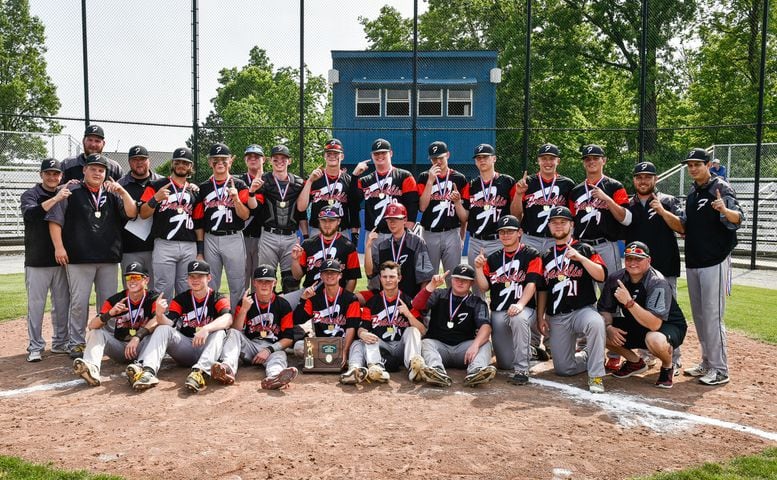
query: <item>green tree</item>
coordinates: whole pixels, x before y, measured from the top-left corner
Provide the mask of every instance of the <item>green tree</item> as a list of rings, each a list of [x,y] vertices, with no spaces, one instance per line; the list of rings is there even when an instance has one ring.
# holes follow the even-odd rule
[[[385,50],[387,51],[408,50],[412,49],[412,43],[413,39],[412,34],[413,24],[412,19],[405,19],[397,9],[391,6],[385,5],[380,10],[378,17],[374,20],[370,20],[366,17],[360,16],[358,18],[359,23],[363,26],[366,36],[372,50]]]
[[[55,116],[60,107],[60,102],[56,94],[56,88],[46,71],[44,26],[38,17],[30,16],[29,0],[0,0],[0,130],[4,132],[44,132],[57,133],[62,129],[57,121],[37,117]],[[0,133],[0,164],[6,164],[13,161],[39,159],[46,154],[46,144],[38,136],[21,133]]]

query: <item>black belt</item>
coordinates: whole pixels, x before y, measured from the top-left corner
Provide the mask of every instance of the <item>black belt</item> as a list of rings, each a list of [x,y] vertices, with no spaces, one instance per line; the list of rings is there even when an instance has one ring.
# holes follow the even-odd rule
[[[596,246],[611,241],[605,238],[598,238],[596,239],[580,239],[580,242],[588,244],[592,246]]]
[[[499,239],[498,234],[491,234],[489,235],[480,235],[482,236],[473,235],[474,238],[480,240],[488,241],[489,240],[495,240]]]
[[[291,235],[296,233],[296,229],[286,229],[270,227],[263,227],[263,230],[272,233],[280,235]]]
[[[216,236],[226,236],[236,234],[241,232],[238,230],[230,230],[228,231],[213,231],[207,232],[210,234]]]

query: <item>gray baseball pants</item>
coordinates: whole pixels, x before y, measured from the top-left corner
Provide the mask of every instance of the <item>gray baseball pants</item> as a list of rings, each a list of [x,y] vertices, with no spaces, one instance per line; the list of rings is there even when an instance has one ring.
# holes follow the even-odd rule
[[[236,306],[240,303],[244,292],[246,255],[242,232],[230,235],[216,236],[206,232],[204,238],[204,258],[211,268],[212,277],[210,285],[217,293],[220,289],[222,268],[225,270],[229,288],[231,305]]]
[[[509,316],[506,311],[491,311],[491,317],[492,333],[491,338],[497,362],[497,368],[504,370],[513,370],[519,372],[529,372],[531,356],[530,348],[531,338],[531,327],[536,321],[536,313],[534,309],[527,307],[517,315]]]
[[[83,361],[97,367],[99,372],[104,354],[108,356],[117,363],[127,364],[133,360],[125,358],[125,348],[127,343],[116,338],[113,333],[104,328],[98,328],[100,329],[90,330],[87,334],[86,348],[83,357]],[[146,336],[140,342],[138,346],[138,357],[140,357],[149,342],[150,336]]]
[[[552,360],[556,374],[563,376],[571,376],[587,371],[590,377],[603,377],[605,373],[604,366],[605,344],[606,337],[604,320],[592,305],[567,313],[547,316],[550,329],[550,342],[552,353]],[[585,350],[575,354],[577,336],[583,334],[587,340]]]
[[[141,262],[149,272],[149,278],[148,289],[155,291],[154,286],[154,282],[153,261],[152,257],[153,253],[152,251],[148,251],[144,252],[140,252],[124,253],[121,260],[122,280],[122,285],[125,290],[127,288],[126,281],[124,277],[127,267],[130,263],[137,262]]]
[[[253,273],[258,265],[258,257],[259,237],[244,236],[244,244],[246,257],[245,262],[245,273],[244,290],[249,288],[251,284]]]
[[[423,237],[426,243],[434,274],[439,273],[440,261],[442,264],[442,271],[451,271],[461,262],[462,242],[459,228],[439,232],[432,232],[424,230]],[[446,286],[450,287],[450,277],[446,277]]]
[[[221,330],[210,333],[204,345],[199,347],[193,347],[193,339],[185,336],[176,329],[169,325],[160,325],[156,327],[138,361],[144,368],[149,367],[157,374],[165,353],[169,354],[179,366],[197,368],[209,374],[212,366],[221,355],[227,331]]]
[[[724,320],[726,294],[730,257],[717,265],[703,268],[686,268],[686,275],[693,320],[701,348],[701,366],[728,375],[727,346],[727,336]]]
[[[479,255],[481,248],[484,250],[484,254],[487,258],[492,253],[497,251],[502,248],[502,244],[498,239],[494,240],[481,240],[470,236],[468,251],[468,261],[469,265],[474,266],[475,264],[474,260]],[[473,282],[472,289],[473,294],[481,297],[485,302],[486,300],[485,292],[481,292],[477,285],[477,282]]]
[[[227,335],[219,361],[229,366],[236,375],[241,358],[246,365],[251,365],[253,359],[260,351],[273,344],[273,342],[260,339],[250,340],[242,331],[235,329],[228,329]],[[288,367],[287,355],[284,349],[270,353],[264,365],[267,377],[271,377],[277,375],[284,369]]]
[[[465,365],[464,358],[467,350],[472,344],[474,340],[465,341],[456,345],[448,345],[440,341],[433,339],[426,338],[422,340],[422,355],[427,366],[435,368],[442,368],[444,372],[446,365],[457,368],[466,368],[468,374],[474,373],[489,365],[492,355],[491,343],[487,342],[480,347],[476,356],[469,365]]]
[[[592,246],[595,251],[602,257],[606,266],[608,275],[613,273],[622,268],[623,268],[619,245],[618,242],[607,241],[598,245]],[[597,282],[600,291],[600,293],[604,282]],[[585,240],[581,240],[582,243],[585,243]]]
[[[29,343],[27,352],[42,352],[46,345],[42,335],[43,317],[48,293],[51,292],[52,306],[51,310],[52,332],[51,347],[63,350],[68,350],[68,320],[70,296],[65,268],[59,266],[53,267],[25,267],[25,282],[27,293],[27,322]]]
[[[551,247],[555,245],[555,239],[551,237],[540,237],[532,235],[525,233],[521,236],[521,243],[536,249],[543,256]]]
[[[280,267],[282,272],[290,272],[292,263],[291,252],[293,246],[298,243],[298,238],[296,234],[288,235],[281,235],[264,230],[260,238],[258,257],[258,264],[268,264],[274,268]]]
[[[381,339],[376,344],[367,344],[360,340],[355,340],[351,345],[348,364],[351,366],[363,367],[374,364],[380,364],[382,359],[380,351],[381,348],[388,350],[392,357],[403,358],[405,367],[409,368],[411,359],[415,357],[421,355],[421,335],[419,330],[414,327],[407,327],[404,331],[402,336],[399,340],[393,341],[385,341]]]
[[[154,249],[152,255],[152,263],[155,276],[154,283],[156,291],[164,294],[165,298],[169,300],[189,289],[187,281],[187,270],[188,264],[196,259],[197,251],[195,242],[171,241],[157,238],[154,243]]]
[[[96,309],[98,313],[105,300],[117,292],[118,278],[118,264],[112,263],[102,263],[98,264],[68,264],[66,267],[70,296],[69,339],[71,347],[86,343],[85,336],[89,315],[89,302],[93,284],[96,295]]]

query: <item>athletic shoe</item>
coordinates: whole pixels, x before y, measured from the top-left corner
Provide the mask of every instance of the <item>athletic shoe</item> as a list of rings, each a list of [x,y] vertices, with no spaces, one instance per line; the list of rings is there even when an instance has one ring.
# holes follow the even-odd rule
[[[31,351],[30,353],[29,351],[27,358],[27,362],[40,362],[42,359],[41,352],[37,351]]]
[[[185,387],[190,391],[194,393],[198,393],[206,388],[206,383],[205,378],[202,372],[198,369],[194,369],[188,376],[185,382]]]
[[[383,366],[379,364],[373,364],[368,367],[367,380],[371,382],[386,383],[390,380],[390,376]]]
[[[70,352],[71,351],[67,349],[67,347],[52,346],[50,350],[52,354],[69,354]]]
[[[710,370],[700,364],[699,364],[689,368],[685,369],[684,372],[685,375],[693,377],[702,377],[708,374]]]
[[[614,373],[619,371],[621,367],[621,357],[608,357],[605,366],[605,374],[608,375],[614,374]]]
[[[261,388],[267,390],[283,388],[296,378],[298,374],[297,368],[289,367],[282,370],[276,375],[264,378],[261,382]]]
[[[729,376],[721,372],[710,370],[707,374],[699,378],[699,383],[711,386],[725,384],[729,382]]]
[[[94,365],[85,362],[81,359],[75,359],[73,365],[73,370],[75,374],[81,376],[90,386],[99,386],[101,382],[98,368]]]
[[[516,385],[526,385],[529,381],[529,376],[528,372],[516,371],[508,377],[507,382]]]
[[[139,364],[135,363],[131,363],[126,367],[125,371],[130,387],[134,387],[135,383],[140,379],[143,374],[143,369]]]
[[[651,368],[655,366],[657,362],[657,358],[651,353],[647,350],[640,350],[639,353],[641,358],[649,368]]]
[[[365,367],[349,366],[347,371],[341,375],[340,379],[340,383],[350,385],[354,385],[363,382],[367,376],[368,371]]]
[[[464,380],[464,385],[470,387],[474,387],[478,385],[490,382],[496,375],[497,371],[496,367],[492,366],[487,366],[467,375]]]
[[[211,378],[225,385],[232,385],[235,381],[235,375],[232,370],[231,367],[223,363],[216,362],[211,368]]]
[[[70,352],[69,350],[69,355],[71,359],[82,358],[86,345],[84,344],[78,344],[71,348]]]
[[[658,388],[670,389],[673,386],[674,368],[673,366],[668,368],[661,368],[658,379],[655,384]]]
[[[133,383],[133,388],[139,391],[146,390],[156,386],[159,382],[155,374],[148,370],[143,370],[139,377]]]
[[[417,355],[411,359],[408,377],[411,382],[418,381],[425,381],[423,371],[426,365],[422,357]]]
[[[673,369],[674,371],[673,376],[679,376],[681,372],[682,366],[682,364],[678,362],[678,363],[673,364]]]
[[[641,358],[636,362],[624,361],[618,371],[612,373],[612,376],[618,378],[625,378],[629,377],[633,375],[642,373],[648,370],[649,368],[645,361]]]
[[[536,347],[538,348],[535,348],[536,360],[540,362],[543,362],[551,360],[551,357],[549,353],[546,349],[540,347]]]
[[[603,383],[603,377],[589,377],[588,384],[590,393],[604,393],[605,389]]]
[[[434,386],[449,387],[453,384],[452,380],[445,372],[441,367],[436,368],[428,366],[423,369],[422,374],[425,379],[426,383]]]

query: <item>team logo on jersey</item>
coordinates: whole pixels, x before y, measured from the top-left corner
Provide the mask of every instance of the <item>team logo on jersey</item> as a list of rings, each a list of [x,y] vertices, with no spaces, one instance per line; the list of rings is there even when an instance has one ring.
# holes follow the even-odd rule
[[[708,199],[704,198],[701,199],[700,198],[697,204],[697,211],[704,207],[708,202]]]

